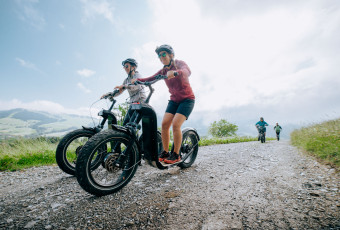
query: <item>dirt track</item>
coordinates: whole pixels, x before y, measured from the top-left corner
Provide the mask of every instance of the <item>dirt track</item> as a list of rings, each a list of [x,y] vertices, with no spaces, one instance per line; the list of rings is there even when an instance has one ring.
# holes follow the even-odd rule
[[[264,143],[254,142],[200,147],[198,157],[193,167],[184,170],[177,168],[161,171],[144,164],[138,170],[131,182],[122,190],[115,194],[98,198],[88,194],[81,189],[75,178],[61,172],[57,166],[34,168],[20,172],[0,172],[0,229],[134,229],[340,229],[339,173],[327,166],[321,165],[311,158],[300,153],[286,141]]]

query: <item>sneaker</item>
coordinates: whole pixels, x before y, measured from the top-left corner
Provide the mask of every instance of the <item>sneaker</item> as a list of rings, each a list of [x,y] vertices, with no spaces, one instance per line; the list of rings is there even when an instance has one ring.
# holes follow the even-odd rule
[[[159,158],[159,162],[162,162],[163,161],[170,156],[169,152],[166,152],[165,150],[160,154]]]
[[[169,164],[173,164],[180,161],[181,159],[180,155],[174,152],[172,152],[168,158],[164,160],[164,163]]]

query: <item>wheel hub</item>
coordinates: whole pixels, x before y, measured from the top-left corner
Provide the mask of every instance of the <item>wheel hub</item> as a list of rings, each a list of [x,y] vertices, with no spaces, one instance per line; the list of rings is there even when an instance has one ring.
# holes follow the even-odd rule
[[[115,163],[119,156],[119,153],[111,153],[107,155],[104,160],[104,166],[107,171],[111,173],[112,173],[116,172],[121,169],[118,167],[116,167]]]
[[[189,153],[190,151],[190,146],[188,144],[184,144],[182,147],[182,153]]]

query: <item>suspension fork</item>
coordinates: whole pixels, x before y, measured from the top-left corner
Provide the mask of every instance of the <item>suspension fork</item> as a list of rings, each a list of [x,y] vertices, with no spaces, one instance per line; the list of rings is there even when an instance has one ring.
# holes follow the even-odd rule
[[[124,166],[124,161],[125,161],[127,156],[129,155],[132,148],[133,144],[136,140],[136,138],[134,134],[130,139],[127,145],[127,148],[120,154],[118,159],[116,160],[115,165],[120,168],[123,168]],[[115,144],[118,145],[118,144],[119,143]]]
[[[123,168],[124,166],[124,161],[125,161],[127,156],[129,155],[131,150],[133,146],[133,143],[137,141],[137,134],[136,127],[134,127],[134,125],[141,115],[141,114],[134,111],[134,112],[131,118],[130,123],[132,120],[132,125],[128,125],[129,130],[131,135],[131,137],[127,145],[127,148],[121,153],[120,154],[119,158],[116,160],[115,165],[118,167]],[[120,143],[116,143],[115,146],[115,148],[119,147],[119,152],[120,150]]]

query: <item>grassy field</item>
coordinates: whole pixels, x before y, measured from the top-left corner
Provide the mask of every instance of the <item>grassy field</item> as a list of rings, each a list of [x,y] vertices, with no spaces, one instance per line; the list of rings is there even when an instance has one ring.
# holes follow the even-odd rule
[[[318,159],[327,164],[329,164],[335,167],[339,170],[340,168],[340,118],[338,119],[329,121],[318,124],[313,125],[296,130],[291,133],[291,141],[292,145],[296,146],[302,149],[308,153],[314,156]]]
[[[10,170],[11,171],[31,167],[35,166],[50,165],[56,163],[55,157],[55,153],[56,147],[59,141],[59,138],[47,138],[42,137],[38,138],[13,138],[0,141],[0,171]]]
[[[0,140],[0,171],[13,171],[31,167],[36,166],[49,165],[56,164],[55,156],[55,152],[58,144],[61,138],[47,137],[40,137],[38,138],[13,138],[5,140]],[[253,141],[257,141],[257,138],[253,137],[234,137],[230,138],[202,138],[199,143],[199,146],[203,146],[219,144],[224,144],[242,142]],[[267,138],[267,140],[274,140],[274,138]]]
[[[256,137],[244,137],[234,136],[236,137],[226,138],[202,138],[199,143],[199,146],[204,146],[220,144],[238,143],[241,142],[258,141],[258,138]],[[275,140],[275,138],[267,138],[266,136],[266,140]]]

